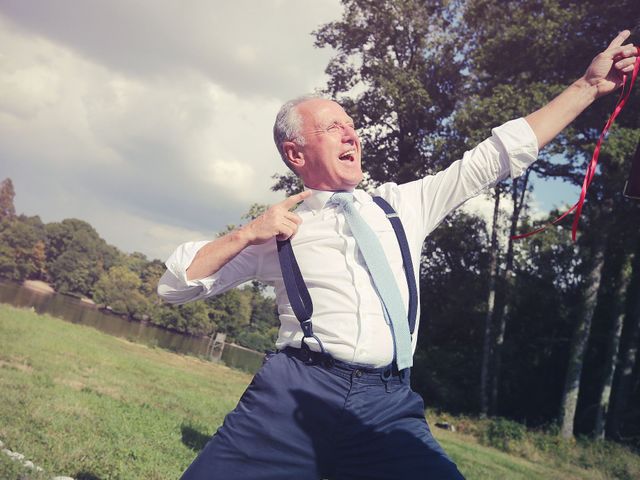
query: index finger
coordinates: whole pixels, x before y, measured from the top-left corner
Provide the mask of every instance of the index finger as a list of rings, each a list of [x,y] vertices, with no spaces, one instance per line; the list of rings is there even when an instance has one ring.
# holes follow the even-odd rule
[[[309,197],[313,193],[309,190],[307,190],[296,194],[292,195],[281,202],[281,204],[288,209],[290,209],[297,205],[300,202]]]
[[[607,50],[617,47],[621,46],[628,37],[630,36],[631,32],[628,30],[623,30],[613,39],[607,48]]]

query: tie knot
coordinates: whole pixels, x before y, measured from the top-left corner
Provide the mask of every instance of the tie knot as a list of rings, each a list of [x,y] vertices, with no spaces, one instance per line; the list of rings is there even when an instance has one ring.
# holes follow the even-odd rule
[[[335,192],[331,198],[331,202],[337,205],[342,206],[348,205],[353,203],[354,199],[353,198],[353,194],[349,192]]]

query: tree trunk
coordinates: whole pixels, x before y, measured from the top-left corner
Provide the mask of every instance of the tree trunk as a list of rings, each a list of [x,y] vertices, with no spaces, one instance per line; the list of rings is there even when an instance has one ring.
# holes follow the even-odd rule
[[[628,400],[632,379],[633,370],[636,363],[638,346],[640,339],[640,242],[636,249],[632,270],[632,276],[627,293],[627,298],[632,302],[625,318],[625,326],[626,346],[620,356],[620,373],[615,384],[613,403],[608,415],[607,435],[611,438],[620,438],[621,417]]]
[[[512,276],[514,261],[514,241],[512,238],[516,233],[519,218],[524,202],[529,177],[531,170],[528,170],[521,182],[519,179],[513,179],[512,188],[512,192],[513,209],[511,217],[508,243],[505,264],[505,269],[502,275],[501,288],[501,294],[497,296],[497,301],[495,311],[495,318],[496,332],[494,344],[492,351],[493,361],[491,384],[491,390],[490,411],[495,414],[498,410],[498,399],[502,352],[507,321],[509,313],[509,305],[510,293],[513,281]]]
[[[561,405],[560,415],[561,435],[565,438],[573,438],[573,430],[576,410],[580,387],[580,381],[584,357],[589,337],[593,315],[596,307],[601,278],[602,268],[604,261],[603,244],[595,246],[592,265],[585,287],[583,297],[583,308],[571,341],[570,354]]]
[[[600,390],[600,400],[597,412],[595,426],[593,435],[595,439],[604,440],[605,434],[605,422],[610,400],[611,390],[618,357],[618,353],[623,324],[624,314],[625,294],[628,288],[630,276],[628,274],[627,269],[628,265],[625,260],[621,264],[617,265],[616,280],[617,289],[615,289],[614,306],[611,313],[612,319],[612,323],[607,344],[607,348],[602,382]]]
[[[480,411],[481,417],[486,417],[489,411],[489,376],[491,352],[492,335],[493,327],[492,329],[495,302],[496,282],[498,263],[498,241],[497,237],[500,195],[500,190],[497,186],[494,191],[494,199],[495,197],[491,241],[491,248],[489,290],[487,302],[487,310],[485,320],[485,327],[481,371],[480,400],[481,400]]]

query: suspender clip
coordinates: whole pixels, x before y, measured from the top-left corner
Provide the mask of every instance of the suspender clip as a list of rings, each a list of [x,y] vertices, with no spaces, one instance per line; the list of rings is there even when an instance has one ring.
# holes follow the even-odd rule
[[[312,323],[311,319],[307,319],[307,320],[300,322],[301,328],[305,337],[313,337]]]

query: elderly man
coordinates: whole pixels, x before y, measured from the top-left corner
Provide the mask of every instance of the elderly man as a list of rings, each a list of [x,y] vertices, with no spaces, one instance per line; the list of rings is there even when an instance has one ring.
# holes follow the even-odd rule
[[[274,131],[276,146],[286,164],[303,180],[305,191],[285,199],[248,224],[212,241],[191,242],[180,245],[166,262],[167,268],[157,291],[167,302],[182,303],[216,295],[253,278],[274,286],[281,324],[276,353],[270,354],[232,412],[182,477],[188,479],[404,479],[415,478],[458,479],[463,477],[432,436],[424,417],[424,403],[408,383],[417,334],[417,275],[422,242],[444,217],[466,200],[508,176],[518,176],[536,159],[538,152],[595,99],[620,87],[622,75],[631,72],[638,53],[634,45],[623,45],[631,32],[623,31],[593,61],[584,75],[546,106],[524,118],[516,119],[494,129],[489,137],[441,173],[402,185],[386,183],[375,190],[376,199],[356,188],[362,179],[361,144],[352,120],[339,104],[323,98],[304,97],[286,103],[277,115]]]

